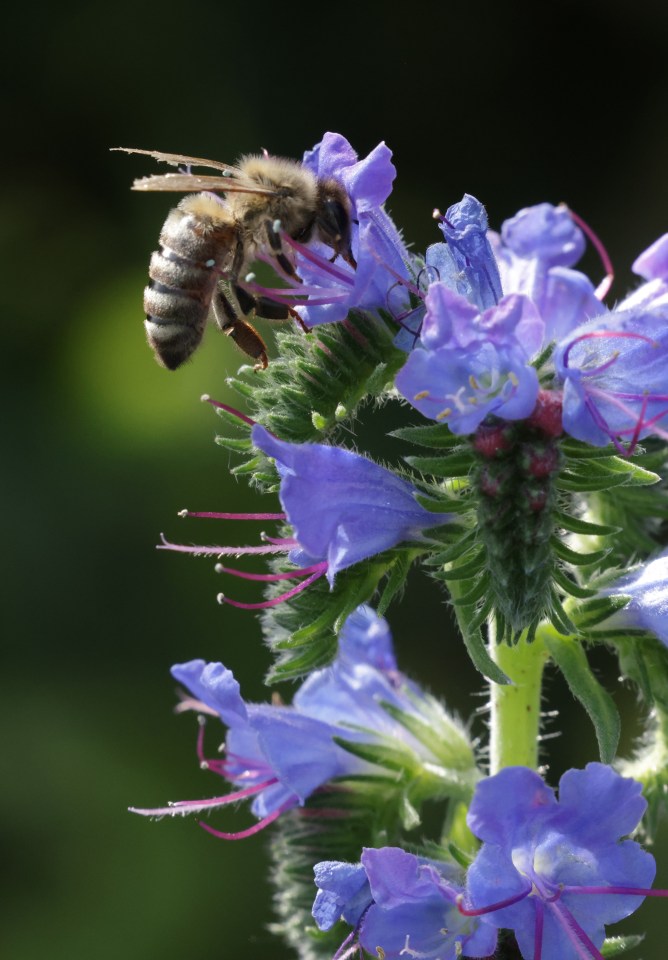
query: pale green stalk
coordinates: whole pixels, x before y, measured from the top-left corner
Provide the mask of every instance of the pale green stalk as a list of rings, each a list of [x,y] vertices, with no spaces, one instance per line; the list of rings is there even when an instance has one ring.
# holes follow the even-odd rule
[[[514,646],[496,643],[494,624],[491,620],[489,627],[490,647],[489,651],[492,658],[512,681],[509,685],[491,684],[490,713],[490,776],[507,766],[523,765],[534,769],[538,769],[538,747],[540,727],[541,689],[543,668],[548,656],[545,646],[538,637],[529,645],[524,637]]]

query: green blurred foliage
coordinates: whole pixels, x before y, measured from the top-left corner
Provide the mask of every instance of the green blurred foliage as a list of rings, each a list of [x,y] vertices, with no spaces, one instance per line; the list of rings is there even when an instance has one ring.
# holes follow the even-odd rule
[[[271,919],[262,837],[234,844],[214,840],[188,819],[153,824],[126,813],[126,807],[215,794],[222,782],[196,767],[194,718],[174,716],[170,664],[197,656],[222,660],[234,670],[251,700],[268,696],[260,680],[269,663],[254,615],[216,606],[218,583],[210,562],[154,552],[159,531],[185,541],[243,542],[250,534],[239,525],[204,526],[176,518],[177,509],[253,509],[254,498],[227,470],[230,455],[215,446],[216,416],[198,400],[203,391],[225,400],[224,374],[241,361],[231,345],[212,331],[190,366],[174,375],[157,367],[142,339],[141,295],[148,257],[170,204],[169,198],[129,193],[132,177],[152,171],[150,161],[108,152],[110,146],[126,145],[228,159],[262,148],[297,157],[328,129],[340,130],[363,153],[384,138],[395,151],[399,175],[390,208],[418,250],[438,238],[430,214],[470,191],[487,203],[493,225],[530,202],[566,200],[602,234],[619,269],[617,296],[630,284],[629,263],[668,225],[666,7],[658,3],[597,2],[453,4],[342,4],[329,8],[307,4],[123,3],[103,6],[38,3],[8,11],[1,73],[7,168],[0,193],[2,357],[4,550],[4,785],[0,795],[2,875],[0,954],[11,959],[193,960],[244,955],[269,959],[287,956],[266,930]],[[447,626],[447,609],[436,585],[413,575],[404,602],[390,615],[403,666],[468,716],[479,704],[480,683]],[[578,709],[554,679],[548,706],[562,705],[561,740],[549,744],[554,781],[564,766],[594,758],[594,739]],[[647,960],[662,957],[661,904],[653,901],[628,927],[652,925],[641,954]],[[614,689],[627,715],[627,750],[636,731],[631,694]],[[225,828],[249,824],[248,811],[227,812]],[[615,688],[615,673],[603,658],[598,666]],[[668,887],[668,865],[662,863],[658,881]]]

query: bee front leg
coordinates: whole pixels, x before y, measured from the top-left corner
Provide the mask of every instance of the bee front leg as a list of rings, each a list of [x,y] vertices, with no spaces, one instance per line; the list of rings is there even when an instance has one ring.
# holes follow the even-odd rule
[[[290,277],[295,281],[301,283],[302,281],[295,269],[294,265],[289,258],[284,252],[279,232],[275,227],[275,222],[267,221],[265,225],[270,250],[272,255],[286,275]]]

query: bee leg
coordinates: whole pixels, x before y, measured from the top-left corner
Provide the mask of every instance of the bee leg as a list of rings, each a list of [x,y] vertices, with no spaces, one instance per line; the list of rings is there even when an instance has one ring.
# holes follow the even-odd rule
[[[322,205],[322,212],[316,218],[315,224],[321,239],[335,251],[333,262],[339,254],[345,262],[356,270],[357,264],[353,255],[351,245],[351,222],[348,214],[341,202],[335,199],[328,199]]]
[[[238,303],[244,316],[248,316],[253,313],[264,319],[273,320],[286,320],[291,317],[298,318],[296,311],[287,305],[265,296],[255,296],[251,294],[244,288],[237,284],[233,288]]]
[[[251,324],[238,315],[222,288],[218,287],[213,299],[213,308],[216,322],[221,332],[230,337],[246,355],[258,361],[255,366],[256,370],[265,369],[268,365],[266,346],[260,335]]]
[[[270,249],[272,255],[285,273],[294,280],[301,283],[301,279],[297,273],[293,264],[283,251],[280,235],[276,229],[273,221],[266,221],[265,225]]]

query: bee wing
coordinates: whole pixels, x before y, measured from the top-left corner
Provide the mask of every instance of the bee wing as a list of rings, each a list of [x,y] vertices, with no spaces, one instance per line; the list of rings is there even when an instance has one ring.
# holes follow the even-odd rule
[[[276,191],[259,186],[255,181],[248,177],[235,165],[190,156],[131,148],[111,148],[118,151],[149,156],[160,161],[176,166],[202,166],[222,171],[222,177],[184,173],[148,176],[134,181],[132,189],[143,191],[153,191],[196,192],[202,190],[215,190],[225,192],[236,192],[251,193],[272,196]]]
[[[262,187],[249,178],[239,175],[238,179],[234,176],[202,176],[184,173],[180,174],[153,175],[135,180],[131,189],[141,191],[156,191],[195,192],[205,190],[213,191],[261,194],[271,196],[277,194],[274,190]]]
[[[236,166],[216,161],[176,154],[165,153],[157,151],[152,151],[135,148],[129,148],[119,147],[110,149],[113,151],[119,151],[134,154],[139,154],[151,157],[161,162],[165,162],[174,166],[184,165],[191,166],[202,166],[223,171],[229,171],[234,176],[239,171]]]

